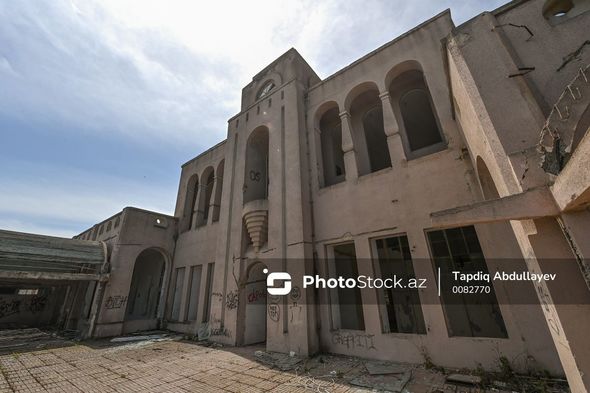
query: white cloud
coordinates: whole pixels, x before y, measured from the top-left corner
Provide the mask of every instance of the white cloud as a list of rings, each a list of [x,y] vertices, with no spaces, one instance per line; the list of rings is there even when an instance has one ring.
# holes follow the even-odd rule
[[[83,172],[61,165],[59,150],[77,146],[67,146],[71,134],[99,137],[116,144],[124,140],[126,146],[136,144],[196,155],[225,137],[228,118],[238,112],[242,87],[259,71],[291,47],[295,47],[321,77],[325,77],[451,5],[455,22],[463,21],[486,9],[493,9],[504,1],[438,0],[403,1],[379,0],[322,1],[302,0],[213,1],[175,0],[160,1],[134,0],[57,0],[44,2],[0,2],[0,126],[5,147],[10,145],[11,133],[27,132],[3,124],[25,124],[55,134],[56,156],[53,168],[37,168],[41,163],[34,156],[21,158],[34,166],[25,174],[18,163],[0,176],[0,227],[64,234],[76,226],[90,225],[107,217],[128,205],[170,213],[168,204],[175,199],[176,189],[154,188],[147,180],[104,174],[106,169],[98,167],[92,172]],[[122,156],[120,166],[128,165]]]
[[[0,5],[0,16],[4,22],[0,29],[0,40],[10,43],[6,51],[16,59],[0,57],[0,69],[24,75],[24,80],[0,80],[7,89],[0,93],[0,106],[9,114],[19,113],[24,117],[43,117],[46,121],[67,123],[78,132],[105,133],[133,138],[141,143],[187,145],[201,151],[226,136],[226,119],[238,112],[241,88],[261,69],[291,47],[296,47],[321,76],[326,76],[440,11],[449,1],[422,0],[418,3],[369,0],[340,2],[334,0],[312,1],[263,0],[252,2],[174,0],[162,1],[128,0],[57,0],[49,3],[37,2]],[[464,0],[455,3],[460,18],[469,17],[485,5]]]
[[[12,67],[10,63],[5,57],[1,56],[0,57],[0,72],[5,72],[13,76],[19,76],[16,72]]]
[[[0,228],[21,231],[35,231],[37,226],[43,233],[57,235],[73,235],[129,206],[134,206],[167,214],[173,214],[172,208],[169,204],[176,194],[176,189],[162,189],[136,179],[130,179],[109,175],[90,173],[76,169],[54,166],[37,170],[35,176],[12,176],[4,174],[0,182]]]
[[[0,217],[0,228],[3,230],[7,230],[19,232],[38,234],[61,237],[70,238],[79,233],[70,229],[59,225],[44,225],[21,219],[11,219]]]

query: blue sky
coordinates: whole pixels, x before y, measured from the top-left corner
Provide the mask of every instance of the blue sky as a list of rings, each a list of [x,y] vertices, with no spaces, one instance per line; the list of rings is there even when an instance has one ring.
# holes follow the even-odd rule
[[[240,1],[233,2],[90,0],[78,1],[42,0],[36,1],[0,1],[0,228],[70,237],[130,205],[173,215],[181,164],[225,138],[227,119],[238,112],[241,89],[260,70],[291,47],[295,47],[316,71],[323,78],[448,7],[456,24],[501,5],[503,1],[446,0],[384,1],[364,0],[328,1]]]

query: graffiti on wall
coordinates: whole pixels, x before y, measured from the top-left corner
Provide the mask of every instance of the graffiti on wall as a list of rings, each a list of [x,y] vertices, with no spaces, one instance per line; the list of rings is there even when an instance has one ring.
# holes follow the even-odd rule
[[[26,310],[34,314],[43,311],[46,305],[47,301],[47,297],[45,296],[33,296],[30,300],[26,305]]]
[[[291,291],[290,294],[291,299],[293,300],[295,304],[297,303],[301,296],[301,292],[299,287],[298,286],[294,286]]]
[[[0,318],[3,318],[20,312],[20,308],[21,302],[20,300],[8,300],[0,299]]]
[[[210,336],[216,336],[231,337],[231,331],[224,327],[225,328],[219,327],[215,328],[211,328],[210,332]]]
[[[237,309],[239,301],[238,295],[237,291],[230,291],[226,296],[226,308],[230,310],[235,309]]]
[[[120,295],[117,295],[113,296],[109,296],[105,302],[105,308],[108,309],[117,309],[122,308],[126,303],[128,298],[129,297]]]
[[[268,307],[268,315],[271,320],[275,322],[278,322],[280,318],[280,308],[278,304],[269,304]]]
[[[336,331],[332,333],[332,342],[333,344],[345,346],[348,349],[352,349],[361,348],[369,350],[376,350],[374,343],[374,334],[366,334],[346,332]]]
[[[44,310],[47,304],[47,296],[32,296],[26,300],[16,299],[4,299],[0,298],[0,318],[4,318],[14,314],[18,314],[22,312],[28,312],[34,314],[41,312]]]
[[[250,170],[249,175],[250,180],[253,181],[260,182],[261,178],[261,173],[258,171]]]
[[[262,299],[266,299],[266,291],[264,290],[253,289],[248,295],[247,298],[248,303],[255,303]]]
[[[302,319],[302,314],[303,310],[302,306],[298,305],[297,303],[289,304],[290,322],[292,323],[296,321],[298,321]]]

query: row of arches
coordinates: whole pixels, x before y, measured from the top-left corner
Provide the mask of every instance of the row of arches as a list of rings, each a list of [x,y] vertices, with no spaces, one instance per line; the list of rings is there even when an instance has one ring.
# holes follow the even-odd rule
[[[344,181],[346,172],[344,155],[349,151],[354,151],[359,176],[364,175],[392,166],[392,162],[386,137],[399,130],[406,158],[412,159],[441,150],[445,147],[444,139],[425,78],[421,68],[417,62],[407,62],[395,68],[386,77],[387,92],[380,92],[376,83],[368,82],[358,85],[349,92],[341,105],[334,101],[327,102],[320,106],[315,115],[315,127],[319,132],[319,138],[323,179],[323,185],[328,186]],[[384,111],[386,116],[393,116],[398,126],[384,119]],[[343,132],[350,132],[350,137],[345,134],[343,143]],[[347,139],[351,139],[352,147],[348,144]]]
[[[215,170],[212,165],[204,169],[200,177],[196,174],[192,175],[188,181],[182,227],[182,232],[206,225],[209,221],[214,222],[219,221],[222,190],[223,184],[224,160],[221,161]],[[212,216],[210,221],[210,215]]]

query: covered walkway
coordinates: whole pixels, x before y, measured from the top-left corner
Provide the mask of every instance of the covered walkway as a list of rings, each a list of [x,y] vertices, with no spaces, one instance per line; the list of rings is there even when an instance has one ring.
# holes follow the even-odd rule
[[[108,278],[107,248],[104,242],[63,238],[0,230],[0,329],[14,328],[47,327],[78,330],[83,337],[91,335],[103,287]]]

